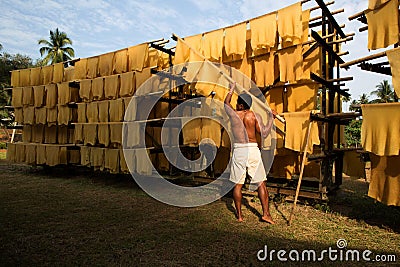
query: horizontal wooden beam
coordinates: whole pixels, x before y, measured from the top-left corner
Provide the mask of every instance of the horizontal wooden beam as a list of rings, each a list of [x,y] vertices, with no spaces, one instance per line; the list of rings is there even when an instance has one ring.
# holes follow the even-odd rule
[[[334,91],[339,94],[348,97],[350,97],[350,94],[347,92],[339,88],[341,87],[338,86],[333,84],[333,82],[330,82],[322,78],[316,74],[315,73],[311,73],[310,78],[315,81],[323,85],[329,89]]]
[[[326,116],[329,118],[355,118],[360,116],[362,115],[358,112],[345,112],[343,113],[335,113],[327,114]]]
[[[367,61],[379,58],[384,57],[386,56],[386,52],[382,52],[375,54],[358,59],[341,64],[340,65],[341,68],[348,68],[350,66],[354,65]]]
[[[367,19],[364,12],[361,12],[356,14],[358,16],[354,18],[357,18],[357,20],[364,24],[368,24]]]
[[[344,12],[344,11],[343,7],[342,9],[336,10],[330,13],[333,15],[334,15]],[[318,17],[311,18],[310,17],[309,22],[312,22],[317,20],[322,19],[323,16],[316,16]]]
[[[350,36],[343,39],[340,39],[329,42],[327,43],[330,44],[337,44],[353,40],[353,38],[354,37]]]
[[[9,129],[13,129],[20,130],[21,129],[22,130],[23,129],[23,125],[7,125],[6,128]]]
[[[350,77],[345,77],[334,79],[327,80],[327,82],[331,83],[335,82],[348,81],[352,81],[353,79],[353,77],[349,76]]]
[[[152,43],[150,45],[151,47],[156,49],[160,51],[168,54],[169,55],[173,56],[175,54],[172,50],[171,52],[171,49],[163,48],[165,47]]]
[[[182,75],[171,74],[171,73],[163,71],[158,71],[153,69],[152,71],[151,69],[151,73],[159,76],[163,78],[166,78],[171,79],[177,81],[178,81],[179,84],[186,84],[187,82]],[[182,71],[187,71],[185,70],[184,70]]]
[[[165,40],[160,42],[155,42],[154,44],[161,46],[163,46],[171,41],[169,40]]]
[[[319,21],[311,23],[309,23],[309,28],[312,28],[317,27],[322,25],[322,20]],[[346,26],[347,25],[343,24],[339,26],[341,29],[345,28]],[[325,21],[327,21],[326,19]]]
[[[320,9],[320,8],[321,7],[317,6],[309,9],[311,10],[309,11],[314,11]],[[327,6],[331,5],[335,3],[335,1],[333,1],[325,3],[326,7]]]
[[[330,124],[337,125],[347,125],[355,118],[351,117],[342,117],[344,118],[336,117],[329,117],[317,114],[315,114],[310,117],[312,121],[318,121]]]
[[[164,38],[159,38],[161,39],[157,39],[147,42],[148,43],[155,43],[159,42],[164,41]]]
[[[363,14],[364,16],[364,11],[360,11],[362,12],[359,12],[349,17],[348,16],[349,21],[351,21],[357,18],[362,16]]]

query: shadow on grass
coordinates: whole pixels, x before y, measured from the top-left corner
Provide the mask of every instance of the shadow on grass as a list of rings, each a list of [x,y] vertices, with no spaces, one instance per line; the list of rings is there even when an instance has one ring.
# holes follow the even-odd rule
[[[343,180],[343,183],[339,190],[329,196],[329,200],[327,204],[318,205],[316,208],[326,212],[333,212],[358,221],[361,221],[373,226],[377,226],[383,229],[395,232],[400,234],[400,207],[387,206],[367,196],[368,188],[368,184],[363,180],[357,180],[349,178]],[[132,177],[128,174],[111,174],[99,171],[94,171],[90,168],[74,166],[64,167],[29,167],[25,165],[8,165],[9,170],[22,172],[28,175],[42,175],[49,179],[64,179],[80,181],[83,177],[90,180],[94,184],[116,188],[120,188],[141,190]],[[233,203],[232,192],[230,192],[222,199],[225,203],[226,208],[236,217],[236,212]],[[242,201],[242,206],[261,219],[261,213],[249,203],[248,199],[245,196]],[[274,205],[276,210],[287,223],[288,219],[280,209],[278,204],[270,199],[270,206]]]
[[[273,203],[274,205],[276,210],[278,213],[287,224],[289,224],[289,218],[286,217],[284,213],[280,210],[278,203],[274,202]]]
[[[74,179],[78,180],[82,178],[89,179],[92,183],[97,184],[122,188],[131,188],[140,189],[140,188],[130,174],[111,174],[107,172],[101,171],[95,171],[91,168],[79,166],[57,166],[53,167],[43,166],[31,166],[27,172],[36,175],[42,175],[54,179]]]
[[[232,194],[231,192],[221,199],[224,202],[227,209],[236,219],[237,215]],[[262,213],[253,206],[251,205],[249,200],[247,197],[243,197],[242,200],[242,207],[247,209],[248,210],[257,217],[258,217],[259,221],[264,221],[260,218],[262,218]],[[269,200],[269,206],[273,205],[283,219],[288,222],[288,221],[286,217],[279,209],[279,205],[276,204],[278,203],[273,202],[271,198]]]
[[[386,230],[390,230],[397,233],[400,233],[400,207],[388,206],[381,203],[367,196],[368,190],[368,184],[362,180],[346,179],[342,185],[340,190],[330,197],[329,206],[330,211],[335,212],[353,219],[364,222],[370,225],[379,227]]]
[[[301,262],[279,262],[276,254],[278,250],[314,250],[318,253],[329,247],[336,249],[336,244],[332,240],[328,241],[322,237],[318,239],[314,236],[308,240],[301,240],[302,228],[298,228],[289,239],[284,233],[291,230],[281,225],[266,225],[253,220],[240,224],[233,220],[231,215],[234,211],[231,198],[224,197],[221,202],[216,202],[203,207],[186,209],[169,206],[154,200],[147,196],[138,198],[136,194],[128,194],[119,187],[131,186],[134,182],[129,180],[113,181],[114,176],[93,173],[88,177],[96,182],[88,181],[85,172],[75,178],[72,173],[55,173],[48,175],[36,174],[22,168],[18,171],[0,165],[2,176],[0,186],[0,266],[80,265],[191,266],[264,266],[272,264],[276,266],[309,265],[309,261]],[[365,262],[348,262],[330,261],[325,253],[324,265],[366,266]],[[274,250],[273,260],[259,261],[256,254],[267,246],[267,254]],[[391,250],[380,246],[373,254],[395,254]],[[254,211],[249,201],[244,201],[244,206],[259,217],[259,211]],[[321,262],[316,262],[314,266],[321,266]],[[349,243],[349,248],[355,249]],[[108,184],[113,186],[102,186]]]

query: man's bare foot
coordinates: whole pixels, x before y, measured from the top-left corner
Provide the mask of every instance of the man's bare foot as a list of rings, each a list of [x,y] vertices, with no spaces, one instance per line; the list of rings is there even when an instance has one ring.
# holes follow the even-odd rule
[[[275,224],[275,223],[270,215],[268,216],[263,216],[261,217],[261,221],[266,222],[270,224]]]
[[[238,218],[238,222],[243,222],[244,221],[242,217],[238,217],[237,220]]]

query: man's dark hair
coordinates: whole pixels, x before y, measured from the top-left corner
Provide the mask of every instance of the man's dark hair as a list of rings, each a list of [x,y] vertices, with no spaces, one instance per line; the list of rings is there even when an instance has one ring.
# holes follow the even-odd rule
[[[246,93],[241,93],[238,97],[237,103],[243,105],[244,109],[250,109],[250,108],[252,104],[252,99],[250,95]]]

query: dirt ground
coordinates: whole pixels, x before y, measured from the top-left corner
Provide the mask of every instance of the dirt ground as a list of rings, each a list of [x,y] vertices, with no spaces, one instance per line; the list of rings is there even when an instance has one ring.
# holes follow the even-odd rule
[[[9,164],[4,160],[0,160],[0,266],[21,265],[110,265],[165,266],[235,266],[296,265],[303,264],[341,266],[365,266],[371,264],[365,261],[333,261],[325,257],[322,262],[299,262],[295,261],[281,262],[275,257],[261,262],[256,255],[267,246],[268,250],[295,250],[299,251],[312,250],[319,252],[330,247],[337,249],[337,241],[344,238],[348,244],[342,251],[349,249],[363,251],[369,249],[373,255],[395,255],[397,262],[374,262],[373,266],[398,266],[400,259],[400,209],[376,203],[366,195],[368,185],[363,179],[345,178],[341,189],[326,202],[303,201],[297,207],[295,217],[291,226],[286,225],[293,203],[270,202],[271,213],[277,225],[270,225],[259,221],[261,208],[257,197],[244,197],[244,223],[236,223],[232,198],[227,196],[209,205],[193,208],[180,208],[166,205],[151,198],[136,185],[131,177],[92,172],[88,169],[61,168],[45,169]]]

